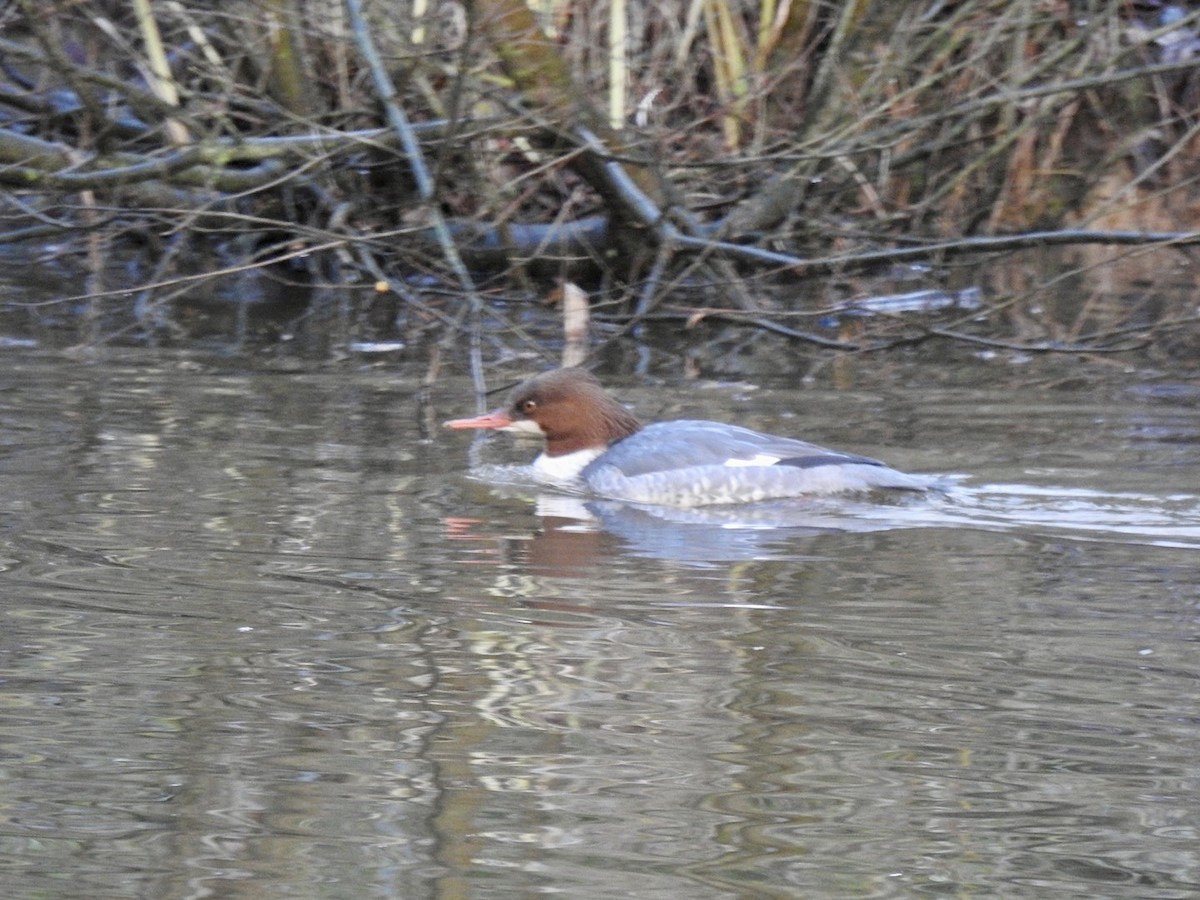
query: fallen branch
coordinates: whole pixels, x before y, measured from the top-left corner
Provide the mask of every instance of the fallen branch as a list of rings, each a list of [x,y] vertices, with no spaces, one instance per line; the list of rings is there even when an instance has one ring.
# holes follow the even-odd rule
[[[899,263],[932,262],[963,255],[1009,252],[1036,247],[1094,244],[1105,245],[1143,245],[1186,246],[1200,244],[1200,232],[1166,232],[1066,230],[1045,231],[995,236],[980,236],[905,247],[805,260],[796,260],[792,265],[796,272],[807,275],[859,272]]]
[[[97,154],[81,161],[72,157],[72,149],[62,144],[0,128],[0,184],[16,187],[35,187],[48,190],[95,190],[142,181],[162,180],[181,185],[202,185],[242,192],[267,184],[277,177],[278,169],[272,165],[260,169],[231,167],[246,163],[281,163],[309,159],[316,155],[331,157],[369,149],[395,150],[403,143],[393,129],[374,129],[343,132],[325,131],[303,135],[204,140],[162,155],[130,153]],[[410,125],[413,136],[434,142],[462,127],[463,122],[439,121]],[[484,120],[472,120],[469,124],[482,127],[489,123]]]
[[[1063,354],[1096,353],[1111,354],[1132,352],[1148,346],[1149,341],[1140,341],[1116,347],[1104,347],[1099,345],[1100,338],[1110,338],[1112,334],[1097,335],[1097,343],[1082,341],[1067,343],[1052,341],[1028,343],[972,335],[915,322],[910,326],[920,329],[920,333],[899,337],[860,342],[839,340],[796,329],[764,316],[747,314],[739,311],[724,309],[671,307],[680,313],[690,328],[709,318],[734,324],[748,325],[804,343],[826,349],[861,353],[882,351],[917,345],[936,338],[1013,352],[1037,354]]]

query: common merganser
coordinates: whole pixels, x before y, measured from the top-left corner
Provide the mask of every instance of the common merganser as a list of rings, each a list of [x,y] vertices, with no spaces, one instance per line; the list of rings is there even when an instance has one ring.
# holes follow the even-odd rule
[[[444,422],[450,429],[488,429],[536,434],[545,438],[545,448],[532,465],[533,476],[543,483],[586,490],[602,497],[636,503],[685,507],[748,502],[816,494],[883,489],[923,491],[935,485],[933,478],[899,472],[874,459],[840,452],[795,439],[760,433],[746,428],[711,421],[683,420],[643,425],[632,413],[606,393],[593,375],[579,368],[561,368],[532,377],[515,388],[505,405],[480,416]]]

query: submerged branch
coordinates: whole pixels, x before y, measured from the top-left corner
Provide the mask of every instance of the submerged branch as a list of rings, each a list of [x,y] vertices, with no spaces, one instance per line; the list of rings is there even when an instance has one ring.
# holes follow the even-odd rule
[[[752,326],[799,342],[821,348],[857,353],[876,352],[912,346],[936,339],[1012,352],[1035,354],[1115,354],[1132,352],[1146,347],[1151,341],[1141,340],[1116,347],[1104,346],[1106,342],[1117,336],[1116,332],[1105,332],[1072,342],[1049,341],[1023,342],[970,334],[920,323],[904,323],[909,327],[918,329],[918,333],[895,338],[880,338],[857,341],[840,340],[797,329],[762,315],[751,315],[735,310],[706,308],[692,309],[673,307],[685,316],[689,328],[707,319]],[[1143,334],[1149,329],[1143,328],[1135,330]]]

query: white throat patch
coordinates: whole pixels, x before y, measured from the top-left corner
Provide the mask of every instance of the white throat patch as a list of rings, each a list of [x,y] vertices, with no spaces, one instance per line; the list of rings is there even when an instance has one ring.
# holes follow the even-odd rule
[[[514,419],[510,424],[495,430],[513,433],[542,437],[543,434],[539,425],[533,419]]]
[[[558,483],[566,483],[576,480],[583,469],[604,451],[598,448],[590,448],[559,456],[551,457],[544,453],[540,454],[533,463],[533,469],[539,480]]]

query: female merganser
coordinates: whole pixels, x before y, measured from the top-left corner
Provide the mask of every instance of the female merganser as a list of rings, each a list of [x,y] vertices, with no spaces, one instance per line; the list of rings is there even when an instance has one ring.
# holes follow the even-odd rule
[[[447,421],[444,426],[453,429],[489,429],[537,434],[545,438],[545,447],[532,466],[537,480],[564,487],[582,488],[606,498],[646,504],[682,506],[739,503],[815,494],[882,489],[923,491],[935,485],[932,478],[902,473],[876,460],[832,450],[795,439],[764,434],[736,426],[701,420],[684,420],[644,425],[604,391],[595,377],[580,368],[565,368],[538,374],[516,387],[505,405],[481,416]]]

